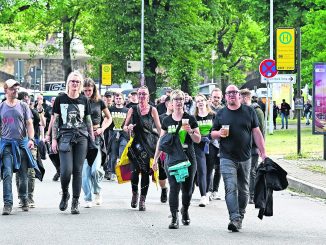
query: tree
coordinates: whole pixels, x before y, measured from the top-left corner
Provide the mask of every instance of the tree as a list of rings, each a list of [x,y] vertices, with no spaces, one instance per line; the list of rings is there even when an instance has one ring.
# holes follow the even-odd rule
[[[145,0],[145,71],[146,83],[152,95],[156,92],[158,76],[156,71],[160,67],[168,73],[172,80],[181,79],[172,76],[179,76],[180,73],[169,72],[172,64],[177,64],[178,67],[182,66],[181,61],[195,65],[194,61],[190,63],[185,59],[180,58],[179,55],[186,55],[189,50],[197,53],[201,52],[204,43],[207,38],[207,26],[202,17],[202,13],[206,10],[200,0],[183,1],[155,0],[151,1]],[[96,57],[94,64],[98,64],[101,62],[111,62],[114,66],[114,76],[119,81],[124,80],[128,75],[125,71],[125,65],[127,60],[140,60],[140,19],[141,1],[102,1],[111,4],[99,4],[93,10],[93,28],[84,41],[92,47],[89,50],[91,55]],[[109,16],[102,13],[110,13]]]
[[[72,71],[71,56],[71,44],[74,38],[78,38],[78,32],[83,28],[78,22],[81,15],[88,10],[88,4],[91,4],[91,1],[81,0],[41,0],[37,1],[29,0],[23,0],[19,1],[8,1],[6,5],[2,5],[4,11],[0,17],[4,17],[2,20],[2,25],[10,35],[3,39],[1,42],[13,47],[26,47],[26,44],[34,44],[35,46],[30,49],[32,55],[40,51],[40,42],[45,46],[45,52],[49,54],[58,52],[62,49],[63,59],[64,79],[66,80],[68,74]],[[55,33],[62,33],[62,40],[57,40],[56,44],[52,45],[46,42],[47,38]]]

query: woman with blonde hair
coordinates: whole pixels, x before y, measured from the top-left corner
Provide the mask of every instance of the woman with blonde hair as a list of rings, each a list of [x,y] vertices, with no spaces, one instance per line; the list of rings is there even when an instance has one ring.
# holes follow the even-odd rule
[[[95,205],[101,205],[102,201],[101,189],[102,189],[100,184],[104,176],[104,171],[101,167],[102,163],[102,159],[106,159],[106,150],[104,142],[103,133],[105,129],[109,127],[112,122],[112,118],[108,109],[101,98],[97,88],[94,81],[90,78],[85,78],[83,86],[84,94],[90,101],[91,116],[93,127],[95,139],[95,143],[98,150],[97,155],[93,163],[91,163],[86,159],[83,164],[82,181],[82,186],[85,196],[84,198],[86,203],[85,206],[87,208],[92,208],[93,194],[95,195]],[[102,120],[102,113],[105,115],[104,120]],[[104,157],[101,157],[103,153]]]
[[[212,111],[210,106],[205,95],[200,94],[195,97],[196,107],[194,114],[198,123],[201,136],[201,142],[194,145],[196,155],[197,165],[197,182],[200,190],[201,198],[199,204],[200,207],[204,207],[209,204],[209,196],[206,195],[209,191],[212,173],[214,167],[214,163],[218,160],[217,157],[218,151],[216,147],[214,147],[209,138],[210,131],[212,127],[214,118],[215,118],[215,113]]]
[[[190,224],[190,220],[188,211],[192,197],[194,178],[197,166],[193,143],[199,143],[201,137],[199,131],[197,122],[194,116],[190,115],[184,111],[185,95],[181,90],[175,90],[171,93],[171,97],[173,106],[173,112],[163,119],[160,137],[162,138],[165,134],[176,134],[182,145],[181,147],[191,164],[188,168],[189,176],[185,178],[185,182],[177,182],[176,178],[168,172],[169,165],[169,161],[165,162],[165,167],[170,187],[169,198],[169,203],[172,219],[168,229],[179,229],[179,223],[178,215],[179,209],[179,196],[180,188],[182,191],[182,206],[181,210],[182,218],[182,222],[185,226]],[[158,144],[155,152],[153,170],[158,170],[158,160],[161,154]],[[170,158],[168,153],[166,159]]]
[[[68,202],[70,195],[68,191],[71,178],[73,174],[72,186],[73,196],[71,208],[71,214],[79,214],[79,198],[81,190],[82,180],[82,169],[84,160],[85,160],[88,148],[88,137],[94,138],[91,116],[91,112],[89,100],[83,95],[81,93],[83,85],[83,76],[78,72],[71,72],[67,79],[67,93],[57,97],[54,103],[53,112],[52,143],[52,149],[54,153],[59,152],[60,164],[60,177],[62,192],[62,198],[59,207],[60,211],[65,211],[68,206]]]

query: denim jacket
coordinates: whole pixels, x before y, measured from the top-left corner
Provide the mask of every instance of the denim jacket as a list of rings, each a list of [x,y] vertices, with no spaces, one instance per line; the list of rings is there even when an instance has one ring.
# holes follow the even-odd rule
[[[21,165],[21,154],[20,149],[25,151],[27,155],[28,159],[28,168],[34,168],[35,170],[36,177],[41,180],[42,180],[42,174],[38,166],[36,161],[35,161],[29,148],[27,147],[28,139],[26,136],[25,138],[21,140],[5,139],[2,138],[0,141],[0,169],[2,169],[2,166],[3,152],[6,146],[11,146],[12,151],[13,155],[13,160],[14,172],[18,171]]]

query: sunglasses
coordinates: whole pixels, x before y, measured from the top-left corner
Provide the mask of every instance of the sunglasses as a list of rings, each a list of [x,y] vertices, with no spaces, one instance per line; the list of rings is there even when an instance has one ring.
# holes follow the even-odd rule
[[[145,96],[149,94],[146,93],[138,93],[138,96]]]
[[[230,95],[233,94],[231,95],[235,95],[239,93],[239,91],[228,91],[224,94]]]
[[[70,80],[71,83],[75,83],[79,84],[81,82],[77,80]]]

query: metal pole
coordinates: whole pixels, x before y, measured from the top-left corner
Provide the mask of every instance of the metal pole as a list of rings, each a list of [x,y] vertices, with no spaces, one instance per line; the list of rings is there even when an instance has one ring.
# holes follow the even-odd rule
[[[268,95],[268,100],[266,100],[266,111],[268,111],[268,104],[269,106],[269,134],[273,134],[273,97],[272,99],[273,93],[273,87],[271,83],[267,83],[267,86],[269,86],[268,92],[270,92],[266,95]],[[273,0],[270,0],[270,59],[273,59],[273,31],[274,33],[273,26]],[[268,113],[265,113],[266,117],[267,117]],[[267,131],[267,128],[264,130]]]
[[[301,97],[301,30],[299,26],[297,30],[298,32],[297,36],[298,38],[298,43],[297,41],[298,47],[297,52],[298,57],[297,68],[297,80],[298,78],[297,85],[297,97]],[[301,155],[301,111],[299,108],[297,111],[297,154],[300,155]]]
[[[141,86],[145,85],[144,72],[144,0],[142,0],[141,13],[141,65],[140,78]]]

